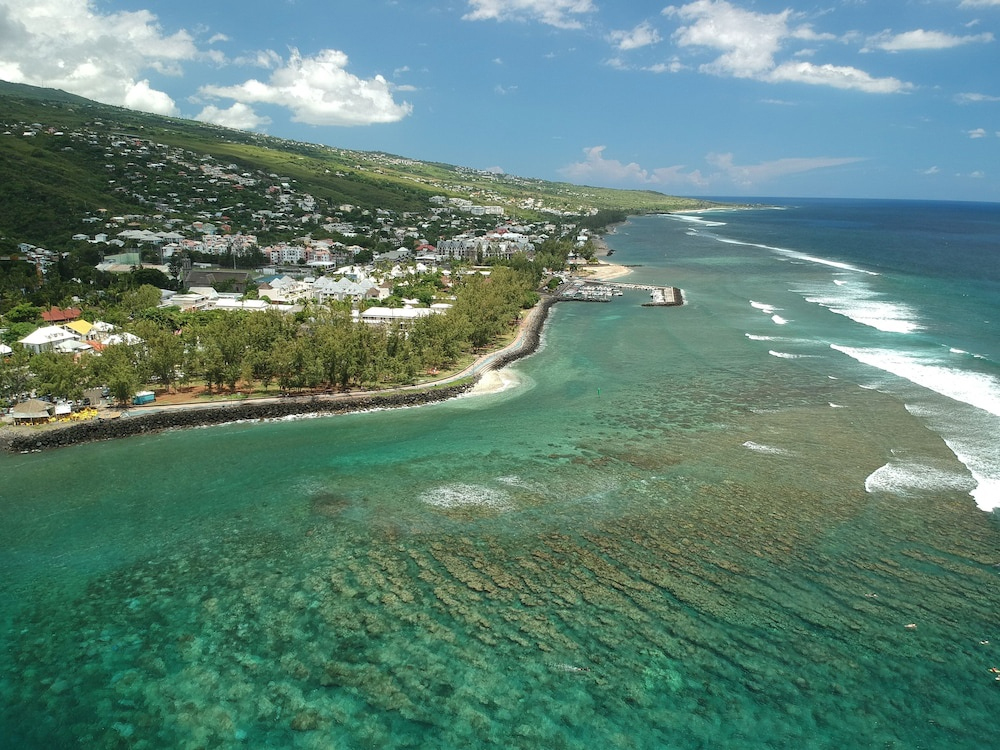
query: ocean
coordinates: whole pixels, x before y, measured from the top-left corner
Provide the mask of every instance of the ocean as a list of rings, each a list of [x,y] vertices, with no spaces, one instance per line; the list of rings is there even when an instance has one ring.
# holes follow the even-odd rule
[[[1000,549],[1000,205],[986,204],[764,199],[750,207],[631,219],[608,237],[615,262],[634,266],[625,282],[681,286],[687,303],[681,308],[642,307],[649,293],[630,289],[609,303],[560,302],[551,311],[540,351],[503,371],[506,386],[419,408],[172,431],[138,438],[0,458],[0,746],[22,748],[470,748],[981,748],[994,745],[1000,697]]]

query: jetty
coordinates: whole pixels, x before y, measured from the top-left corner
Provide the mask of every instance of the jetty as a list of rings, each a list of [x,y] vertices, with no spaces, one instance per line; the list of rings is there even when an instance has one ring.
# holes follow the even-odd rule
[[[556,298],[561,301],[575,301],[610,302],[614,297],[623,296],[625,289],[646,291],[650,292],[650,302],[643,303],[643,307],[665,307],[682,306],[684,302],[682,290],[677,287],[627,283],[596,280],[578,280],[566,284],[557,291]]]
[[[661,306],[678,306],[683,305],[683,297],[681,289],[674,287],[653,288],[650,295],[651,301],[643,304],[644,307]]]
[[[556,294],[558,300],[565,301],[610,302],[613,297],[623,295],[620,286],[594,281],[577,281],[563,285]]]

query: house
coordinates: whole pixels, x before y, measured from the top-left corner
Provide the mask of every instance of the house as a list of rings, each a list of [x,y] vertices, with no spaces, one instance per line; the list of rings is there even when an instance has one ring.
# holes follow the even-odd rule
[[[74,351],[89,348],[87,344],[83,343],[80,335],[61,326],[52,325],[40,328],[23,338],[18,342],[27,349],[37,354],[47,351],[57,351],[61,352]]]
[[[360,313],[360,320],[366,323],[374,325],[386,325],[399,329],[407,328],[417,320],[442,311],[428,308],[421,308],[405,306],[401,308],[377,307],[371,307]]]
[[[34,424],[48,422],[53,415],[55,406],[51,403],[37,399],[31,399],[17,404],[13,408],[11,413],[14,425],[23,424]]]
[[[78,334],[82,340],[89,340],[93,339],[94,325],[81,318],[65,324],[63,327],[69,331]]]
[[[184,286],[188,288],[197,287],[213,287],[217,289],[225,287],[230,291],[242,294],[246,292],[247,286],[250,280],[250,271],[194,268],[188,271],[184,278]]]
[[[80,309],[76,308],[67,308],[63,309],[53,306],[48,310],[43,312],[41,316],[45,322],[55,325],[72,321],[78,319],[81,315]]]
[[[366,279],[356,282],[347,278],[335,279],[328,277],[322,277],[314,283],[312,291],[315,298],[319,301],[324,303],[333,300],[372,298],[380,298],[379,288],[373,281]]]

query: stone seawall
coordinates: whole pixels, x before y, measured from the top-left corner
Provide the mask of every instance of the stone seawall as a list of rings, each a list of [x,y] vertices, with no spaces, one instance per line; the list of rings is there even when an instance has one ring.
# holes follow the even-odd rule
[[[137,413],[117,418],[74,423],[47,430],[7,430],[0,437],[0,449],[12,452],[31,452],[89,442],[122,438],[168,430],[246,421],[270,420],[305,414],[339,414],[369,410],[408,407],[443,401],[457,396],[471,389],[475,382],[467,382],[460,385],[417,391],[391,391],[362,396],[333,396],[323,395],[285,398],[170,409],[145,414]],[[539,345],[542,328],[555,298],[546,297],[538,303],[540,307],[521,336],[520,345],[496,356],[485,369],[499,369],[536,351]]]
[[[304,414],[338,414],[369,410],[413,406],[445,400],[461,394],[470,388],[470,383],[458,386],[418,392],[391,392],[366,396],[288,398],[258,403],[249,402],[187,409],[174,409],[144,414],[134,414],[113,419],[74,423],[62,428],[13,436],[5,448],[14,452],[34,451],[86,442],[121,438],[161,431],[167,429],[213,425],[243,421],[269,420]]]

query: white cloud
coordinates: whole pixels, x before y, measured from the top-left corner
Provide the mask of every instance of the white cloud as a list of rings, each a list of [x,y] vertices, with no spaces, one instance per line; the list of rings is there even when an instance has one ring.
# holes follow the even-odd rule
[[[952,48],[966,44],[991,42],[994,38],[993,34],[988,32],[976,35],[958,36],[938,31],[928,31],[923,28],[894,35],[889,32],[885,31],[869,40],[867,47],[890,51],[931,50]]]
[[[559,28],[572,29],[581,28],[582,24],[577,17],[581,15],[595,12],[598,8],[589,0],[467,0],[472,10],[462,17],[466,20],[527,21],[536,21]]]
[[[686,165],[647,169],[634,162],[626,163],[604,157],[605,146],[584,148],[585,160],[566,166],[559,172],[568,179],[583,183],[619,186],[641,186],[663,188],[696,188],[736,186],[743,189],[757,186],[788,175],[856,163],[864,160],[857,157],[831,157],[787,158],[751,165],[737,165],[731,153],[706,155],[706,162],[716,171],[706,174],[699,170],[687,170]]]
[[[937,166],[931,166],[920,173],[929,176],[938,174],[942,170]]]
[[[286,107],[291,110],[295,121],[315,125],[332,125],[347,126],[394,122],[410,114],[412,107],[407,103],[396,103],[393,99],[391,86],[380,74],[366,81],[346,71],[348,56],[341,51],[328,49],[309,57],[302,57],[297,50],[292,50],[289,59],[275,69],[267,82],[251,79],[234,86],[203,86],[199,92],[206,96],[232,99],[241,103],[267,103]]]
[[[736,77],[754,77],[774,67],[774,54],[779,51],[782,39],[789,35],[787,21],[792,12],[788,9],[777,14],[754,13],[732,5],[724,0],[697,0],[679,8],[671,6],[663,11],[665,15],[674,16],[690,23],[677,29],[673,37],[681,47],[694,46],[706,47],[722,51],[721,56],[711,63],[702,66],[703,71],[720,75],[730,75]]]
[[[967,8],[976,7],[1000,7],[1000,0],[962,0],[959,7]]]
[[[3,34],[0,49],[0,75],[8,81],[61,89],[106,103],[137,108],[164,114],[177,114],[176,105],[166,93],[153,89],[143,73],[148,70],[174,75],[181,73],[180,63],[202,57],[190,34],[183,30],[168,35],[162,29],[155,15],[145,10],[102,13],[94,0],[0,0],[0,28]]]
[[[829,86],[835,88],[857,90],[867,93],[896,93],[913,87],[895,78],[875,78],[863,71],[850,66],[818,65],[808,62],[801,61],[785,63],[768,72],[762,79],[774,82],[794,82]]]
[[[136,110],[172,116],[178,113],[177,107],[171,98],[165,93],[151,88],[148,80],[142,80],[132,85],[125,94],[123,103],[125,107]]]
[[[237,66],[250,66],[268,69],[276,68],[283,63],[283,59],[278,53],[273,50],[259,50],[250,54],[237,57],[232,60],[233,64]]]
[[[647,71],[655,73],[676,73],[687,68],[676,57],[668,62],[654,64],[643,69]]]
[[[735,184],[744,187],[756,186],[787,175],[834,167],[864,161],[857,157],[823,157],[801,158],[785,158],[753,165],[735,165],[733,153],[709,154],[707,161]]]
[[[687,24],[679,27],[673,36],[678,46],[708,48],[722,53],[714,60],[699,67],[702,72],[723,76],[746,78],[773,83],[795,82],[857,90],[870,93],[895,93],[912,87],[894,78],[875,78],[861,70],[849,66],[817,65],[806,62],[776,62],[775,58],[789,40],[806,41],[822,41],[836,39],[833,35],[816,32],[810,25],[790,27],[794,12],[788,9],[774,14],[756,13],[733,5],[725,0],[696,0],[683,6],[668,6],[662,14],[678,18]],[[798,51],[811,55],[816,53],[811,49]]]
[[[257,115],[251,107],[237,101],[230,107],[226,109],[221,109],[213,105],[205,106],[202,110],[194,119],[200,121],[242,130],[253,130],[270,123],[270,118]]]
[[[967,92],[965,93],[960,93],[955,97],[956,103],[963,104],[989,102],[1000,102],[1000,96],[993,96],[980,93]]]
[[[648,23],[644,21],[630,31],[620,30],[612,31],[609,36],[611,40],[619,50],[626,51],[640,48],[658,43],[661,39],[659,32]]]
[[[971,130],[967,131],[967,135],[972,139],[978,139],[986,137],[987,134],[984,128],[978,128]]]
[[[571,164],[558,171],[568,179],[587,184],[622,185],[681,186],[689,187],[706,185],[698,171],[684,173],[685,166],[681,165],[648,171],[634,162],[626,164],[603,156],[606,146],[597,146],[583,149],[586,156],[584,161]]]

